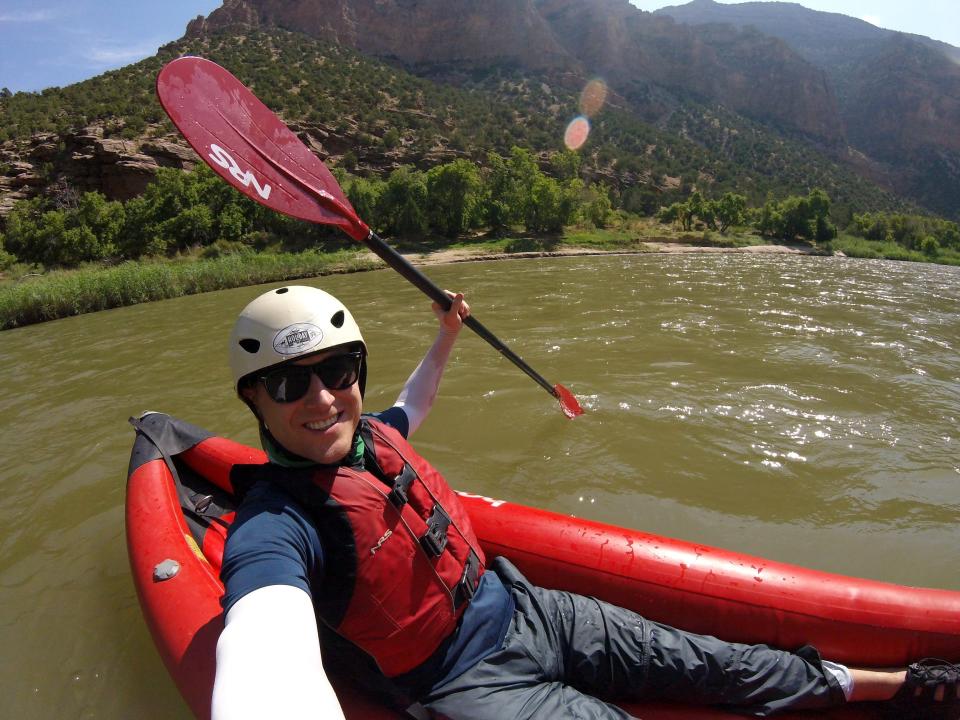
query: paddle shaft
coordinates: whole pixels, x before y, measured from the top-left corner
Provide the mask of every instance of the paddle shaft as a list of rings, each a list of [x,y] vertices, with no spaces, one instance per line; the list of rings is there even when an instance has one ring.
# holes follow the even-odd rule
[[[366,246],[398,273],[446,310],[450,308],[452,302],[447,294],[375,233],[371,229],[363,241]],[[551,394],[558,398],[558,393],[551,384],[501,341],[482,324],[472,316],[468,316],[462,322]]]
[[[445,293],[376,235],[356,214],[334,178],[322,163],[283,122],[236,78],[220,66],[201,58],[182,57],[166,65],[158,77],[157,92],[164,109],[204,161],[227,182],[255,201],[277,211],[312,222],[335,225],[352,238],[365,244],[391,267],[444,308],[449,310],[451,301]],[[473,317],[467,317],[464,323],[557,399],[568,418],[583,413],[572,393],[561,385],[552,386]]]
[[[353,238],[362,242],[375,254],[444,309],[449,309],[452,302],[446,293],[383,240],[348,208],[327,192],[316,187],[293,170],[266,154],[261,152],[262,157],[281,173],[312,195],[315,201],[349,221],[350,228],[340,228]],[[471,315],[462,321],[472,330],[563,404],[560,392],[501,341],[481,323]],[[253,148],[258,147],[238,129],[234,128]]]
[[[445,310],[450,310],[451,299],[433,281],[413,266],[406,258],[391,247],[362,221],[351,208],[347,207],[328,192],[317,187],[294,170],[261,151],[260,156],[277,170],[310,194],[316,202],[348,221],[351,227],[340,228],[351,237],[363,243],[378,257],[399,273]],[[502,355],[532,378],[541,387],[563,403],[560,392],[518,355],[505,345],[478,320],[471,315],[462,322],[491,345]],[[260,150],[257,145],[239,128],[230,123],[236,133],[245,140],[250,147]]]
[[[316,202],[349,221],[350,228],[340,228],[353,238],[362,242],[375,254],[444,309],[449,309],[452,302],[446,293],[383,240],[348,208],[326,191],[318,188],[295,171],[259,149],[257,145],[238,128],[234,126],[234,130],[253,148],[258,150],[262,158],[278,171],[310,194]],[[470,315],[462,322],[536,382],[564,405],[571,400],[565,401],[560,392],[501,341],[481,323]]]

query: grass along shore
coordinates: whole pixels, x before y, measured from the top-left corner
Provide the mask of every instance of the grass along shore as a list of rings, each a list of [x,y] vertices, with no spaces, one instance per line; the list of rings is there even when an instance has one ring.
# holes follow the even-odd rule
[[[361,271],[381,266],[379,260],[360,251],[351,249],[328,253],[310,251],[297,254],[249,253],[230,255],[212,259],[181,258],[174,260],[131,261],[112,267],[92,266],[75,270],[52,271],[35,277],[26,276],[17,281],[5,281],[0,287],[0,330],[101,310],[216,290],[336,273]]]
[[[0,331],[89,312],[222,289],[380,268],[384,264],[360,245],[345,249],[324,252],[312,250],[300,253],[246,252],[213,258],[187,257],[130,261],[114,266],[91,265],[80,269],[26,272],[0,279]],[[708,232],[678,232],[648,221],[606,229],[571,227],[561,236],[520,236],[492,239],[480,236],[452,242],[445,239],[399,240],[392,245],[416,264],[425,264],[518,257],[615,252],[645,253],[668,252],[766,252],[827,254],[831,251],[806,245],[770,244],[752,232],[735,232],[725,235]],[[832,242],[832,250],[852,257],[883,258],[960,265],[960,255],[950,252],[934,259],[892,243],[875,242],[843,234]]]
[[[359,245],[335,251],[313,250],[299,253],[259,252],[251,251],[211,258],[197,256],[129,261],[113,266],[91,264],[81,268],[40,272],[33,266],[21,266],[0,277],[0,331],[96,311],[210,291],[288,280],[382,268],[384,263]],[[701,234],[678,234],[659,225],[648,221],[643,223],[627,222],[610,229],[570,227],[564,235],[493,238],[478,235],[454,241],[432,237],[414,240],[399,239],[391,244],[417,264],[425,264],[536,255],[613,252],[658,252],[658,242],[689,246],[693,243],[709,245]],[[728,245],[758,244],[757,238],[717,235],[718,242]]]

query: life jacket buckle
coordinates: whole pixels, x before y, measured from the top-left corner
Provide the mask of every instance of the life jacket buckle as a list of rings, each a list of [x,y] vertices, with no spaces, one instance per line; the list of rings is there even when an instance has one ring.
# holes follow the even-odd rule
[[[446,547],[448,539],[447,535],[447,531],[451,521],[449,517],[440,505],[436,504],[433,508],[432,514],[427,521],[427,529],[423,536],[420,537],[420,542],[426,552],[432,557],[436,557],[440,556]]]
[[[395,477],[392,489],[388,495],[388,498],[395,507],[400,508],[408,502],[409,488],[413,481],[416,477],[416,473],[410,465],[405,463],[402,472]]]
[[[194,500],[194,509],[196,513],[203,515],[208,510],[214,499],[210,494],[201,496]]]
[[[468,556],[461,579],[457,584],[454,603],[456,608],[470,601],[474,597],[478,585],[480,561],[475,552],[471,549]]]

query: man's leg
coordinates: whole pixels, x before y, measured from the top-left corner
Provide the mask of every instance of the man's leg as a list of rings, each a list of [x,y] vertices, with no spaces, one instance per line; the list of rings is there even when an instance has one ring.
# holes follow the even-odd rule
[[[824,672],[815,649],[809,648],[798,654],[757,646],[728,643],[709,636],[691,634],[647,620],[635,613],[592,598],[531,586],[512,566],[498,559],[497,572],[513,590],[515,597],[528,597],[537,614],[543,618],[544,650],[531,645],[532,655],[540,660],[550,651],[556,655],[541,661],[556,664],[557,678],[585,693],[608,700],[671,699],[690,704],[720,704],[759,716],[790,708],[820,708],[844,703],[844,694],[836,678]]]

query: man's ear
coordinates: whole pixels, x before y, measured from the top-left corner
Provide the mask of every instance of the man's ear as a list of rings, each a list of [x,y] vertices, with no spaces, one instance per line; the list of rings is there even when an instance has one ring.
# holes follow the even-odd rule
[[[247,385],[238,389],[238,396],[250,409],[258,420],[262,422],[262,418],[255,403],[254,399],[256,396],[256,387],[253,385]]]

